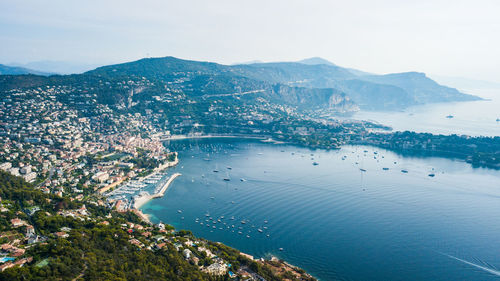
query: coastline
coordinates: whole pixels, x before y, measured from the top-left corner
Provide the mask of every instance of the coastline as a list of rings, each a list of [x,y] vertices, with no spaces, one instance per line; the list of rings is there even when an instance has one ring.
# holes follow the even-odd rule
[[[263,140],[267,138],[263,136],[262,136],[240,135],[172,135],[168,136],[161,137],[159,138],[163,141],[175,140],[196,139],[217,138],[231,138],[252,139],[256,139]]]

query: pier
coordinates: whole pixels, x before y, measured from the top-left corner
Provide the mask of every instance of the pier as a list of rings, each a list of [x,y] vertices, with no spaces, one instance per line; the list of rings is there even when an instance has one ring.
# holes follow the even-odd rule
[[[171,176],[170,177],[163,185],[157,193],[151,195],[149,194],[138,197],[134,198],[133,209],[138,209],[143,205],[151,200],[151,199],[163,197],[164,193],[165,193],[169,186],[173,181],[176,178],[181,175],[180,173],[176,173]]]

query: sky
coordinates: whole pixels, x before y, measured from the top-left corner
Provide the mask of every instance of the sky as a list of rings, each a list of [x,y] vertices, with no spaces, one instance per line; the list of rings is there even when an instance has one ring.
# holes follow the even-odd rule
[[[9,64],[45,60],[100,64],[118,63],[148,57],[172,56],[227,64],[257,60],[266,61],[292,61],[319,56],[339,65],[376,73],[419,71],[439,75],[465,77],[500,82],[500,1],[496,0],[421,0],[417,1],[403,0],[321,0],[182,0],[178,1],[76,0],[0,0],[0,63]]]

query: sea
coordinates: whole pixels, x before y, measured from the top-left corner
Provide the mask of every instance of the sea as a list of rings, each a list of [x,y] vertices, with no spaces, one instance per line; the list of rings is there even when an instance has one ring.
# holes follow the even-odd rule
[[[177,172],[182,174],[169,187],[164,197],[152,200],[141,208],[155,223],[162,222],[171,224],[177,228],[190,230],[197,236],[226,244],[257,258],[277,257],[302,268],[320,280],[500,280],[500,171],[472,167],[467,163],[453,159],[409,157],[371,146],[344,146],[339,150],[311,149],[289,145],[264,143],[256,140],[218,138],[169,141],[164,144],[168,149],[179,152],[180,163],[167,171],[167,176]],[[453,133],[479,135],[499,135],[494,109],[488,102],[497,103],[492,100],[458,104],[444,104],[442,108],[412,109],[403,113],[387,113],[395,118],[380,113],[372,119],[384,124],[383,116],[397,129],[413,128],[434,133]],[[475,103],[487,104],[483,110],[476,109],[481,116],[467,117]],[[464,125],[449,125],[466,118]],[[444,118],[451,114],[455,118]],[[430,128],[426,122],[434,124]]]
[[[359,111],[353,116],[345,119],[367,120],[390,126],[396,131],[406,131],[427,132],[437,134],[449,135],[453,134],[477,136],[500,136],[500,121],[496,121],[500,118],[500,89],[480,89],[476,90],[465,90],[463,91],[483,98],[483,100],[468,102],[439,103],[414,106],[398,111],[387,112],[379,111]]]

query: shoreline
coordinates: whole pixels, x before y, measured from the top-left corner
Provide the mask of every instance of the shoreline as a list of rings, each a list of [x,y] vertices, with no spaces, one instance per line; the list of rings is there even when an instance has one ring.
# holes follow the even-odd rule
[[[197,139],[218,138],[232,138],[251,139],[256,139],[263,140],[267,139],[266,137],[262,136],[240,135],[191,135],[193,136],[187,135],[173,135],[163,138],[159,137],[161,141],[180,140],[191,139]]]

